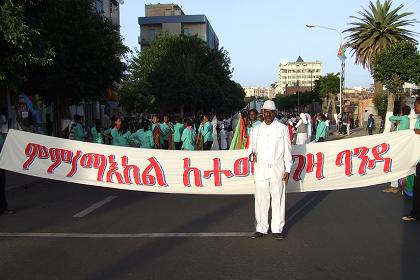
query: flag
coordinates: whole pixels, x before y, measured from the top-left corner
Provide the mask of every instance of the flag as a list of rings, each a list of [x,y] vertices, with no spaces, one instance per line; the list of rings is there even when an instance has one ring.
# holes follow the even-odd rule
[[[345,45],[340,45],[337,55],[338,58],[342,61],[344,61],[346,58],[346,54],[345,56],[346,49]]]
[[[247,129],[241,113],[239,113],[239,119],[237,125],[235,129],[234,135],[230,146],[230,150],[244,149],[248,147],[249,143],[248,140]]]

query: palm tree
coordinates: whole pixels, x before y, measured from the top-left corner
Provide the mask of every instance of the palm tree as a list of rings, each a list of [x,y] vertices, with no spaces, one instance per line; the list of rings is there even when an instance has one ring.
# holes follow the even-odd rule
[[[356,63],[361,65],[365,68],[371,70],[372,62],[376,55],[393,44],[402,40],[405,40],[414,43],[418,43],[414,37],[419,34],[406,28],[414,25],[417,21],[408,17],[414,14],[411,12],[402,12],[404,5],[402,4],[392,10],[392,0],[385,0],[382,4],[380,0],[377,0],[375,5],[371,0],[369,5],[369,9],[364,9],[358,12],[359,16],[351,16],[351,18],[358,20],[348,24],[352,27],[344,31],[350,33],[347,37],[349,47],[353,49],[352,54],[356,56]],[[388,112],[392,112],[395,98],[394,93],[390,93],[388,97]],[[382,85],[379,81],[375,81],[375,93],[382,93]]]
[[[417,21],[414,19],[407,19],[407,17],[413,15],[412,11],[399,13],[404,6],[403,4],[392,10],[392,0],[385,0],[382,4],[380,0],[376,0],[376,5],[371,1],[368,9],[364,9],[364,11],[359,11],[359,16],[351,16],[356,22],[349,23],[352,27],[344,31],[350,33],[347,38],[348,44],[353,50],[353,54],[356,54],[356,63],[360,64],[365,68],[370,69],[373,58],[379,53],[393,44],[402,40],[406,40],[413,43],[418,43],[414,37],[418,34],[405,28],[414,25]]]

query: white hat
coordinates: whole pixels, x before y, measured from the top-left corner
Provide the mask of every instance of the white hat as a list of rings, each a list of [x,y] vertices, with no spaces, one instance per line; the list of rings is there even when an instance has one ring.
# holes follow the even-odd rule
[[[264,110],[268,110],[275,111],[276,109],[275,103],[271,100],[268,100],[264,102],[262,109]]]

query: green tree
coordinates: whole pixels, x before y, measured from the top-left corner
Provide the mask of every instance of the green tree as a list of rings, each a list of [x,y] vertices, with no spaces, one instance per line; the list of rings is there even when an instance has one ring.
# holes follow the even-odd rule
[[[369,8],[359,12],[359,16],[350,17],[358,21],[350,23],[352,27],[344,31],[349,33],[348,40],[348,45],[353,49],[353,53],[356,57],[356,63],[360,64],[365,68],[372,70],[372,63],[375,57],[382,51],[388,48],[395,43],[404,40],[411,42],[416,43],[415,36],[418,34],[406,28],[415,25],[416,20],[408,17],[414,14],[411,12],[402,12],[404,5],[402,4],[393,9],[391,0],[386,0],[383,2],[377,0],[375,4],[370,1]],[[394,97],[391,93],[388,99],[388,111],[392,111]],[[382,92],[382,83],[375,79],[375,92]]]
[[[332,73],[328,73],[328,74],[319,78],[315,83],[314,91],[318,97],[322,100],[322,106],[324,112],[328,112],[331,105],[332,107],[332,115],[336,114],[336,96],[340,90],[340,82],[339,73],[336,74]]]
[[[378,92],[374,94],[373,102],[378,112],[378,115],[382,117],[382,119],[385,119],[386,114],[387,110],[387,95],[386,95],[382,93]]]
[[[33,1],[17,0],[7,0],[0,4],[0,85],[8,91],[9,88],[15,89],[24,81],[27,75],[28,66],[37,65],[44,66],[52,63],[54,52],[50,46],[42,41],[42,37],[39,30],[28,18],[28,14],[36,5]]]
[[[228,113],[243,108],[244,104],[244,89],[231,80],[230,60],[227,51],[209,48],[202,40],[195,36],[170,36],[164,34],[155,39],[148,48],[137,54],[130,63],[130,77],[123,90],[123,95],[138,96],[138,99],[145,99],[153,101],[140,109],[164,112],[178,112],[182,114],[187,113],[205,112]],[[125,96],[120,99],[124,102]]]
[[[402,41],[394,44],[377,55],[373,61],[373,71],[375,80],[378,80],[387,86],[388,90],[393,93],[398,93],[405,82],[409,82],[419,84],[420,82],[420,54],[415,45],[412,43],[406,41]]]
[[[401,93],[402,85],[407,82],[418,84],[420,83],[420,54],[415,45],[412,43],[405,41],[395,43],[395,44],[379,53],[373,61],[372,65],[373,67],[374,78],[387,86],[389,92],[388,103],[388,112],[392,112],[393,110],[395,95]],[[401,97],[402,98],[401,107],[405,105],[405,96],[403,93]]]
[[[56,54],[52,64],[42,68],[38,67],[32,68],[25,91],[32,93],[39,93],[49,100],[61,103],[68,101],[78,102],[82,99],[89,100],[95,100],[103,96],[107,90],[115,87],[116,83],[121,81],[126,65],[120,60],[128,51],[127,47],[123,45],[118,26],[113,25],[110,21],[95,11],[92,0],[42,0],[32,11],[30,17],[38,26],[39,31],[45,42],[52,46]]]

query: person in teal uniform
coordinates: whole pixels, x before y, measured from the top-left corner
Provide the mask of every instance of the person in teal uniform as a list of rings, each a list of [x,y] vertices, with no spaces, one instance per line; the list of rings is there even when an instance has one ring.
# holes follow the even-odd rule
[[[410,121],[408,116],[411,112],[411,108],[408,106],[404,106],[402,110],[402,112],[400,116],[394,116],[394,115],[389,118],[389,121],[397,125],[397,127],[396,131],[410,130]],[[387,193],[392,193],[396,194],[400,192],[398,184],[398,179],[397,181],[393,181],[390,183],[390,187],[386,188],[387,189],[382,190],[382,192]]]
[[[252,128],[253,128],[259,125],[260,123],[261,125],[261,121],[258,118],[258,111],[255,109],[251,109],[249,113],[249,120],[250,118]]]
[[[202,131],[200,131],[203,137],[203,149],[206,150],[211,150],[212,145],[213,141],[213,126],[210,122],[209,119],[210,119],[208,115],[204,115],[203,118],[203,124],[200,129]]]
[[[194,124],[192,120],[190,119],[188,119],[186,123],[186,128],[183,130],[181,138],[182,144],[182,145],[181,149],[184,150],[194,151],[195,149],[195,136],[196,136],[194,127],[193,126]]]
[[[182,146],[182,144],[181,137],[185,128],[185,126],[184,124],[180,122],[180,118],[178,117],[175,118],[175,123],[173,127],[174,131],[173,138],[176,151],[177,150],[181,150]]]
[[[164,115],[163,118],[163,123],[161,124],[161,128],[163,139],[163,149],[173,149],[172,145],[173,140],[174,126],[172,122],[171,123],[168,115]]]
[[[151,130],[150,129],[150,125],[148,120],[143,120],[140,129],[139,129],[134,133],[130,136],[130,141],[135,141],[139,143],[139,147],[141,148],[152,149],[154,148],[153,135]]]
[[[101,121],[100,119],[96,119],[95,121],[95,125],[91,128],[92,140],[93,143],[104,144],[104,140],[101,125]]]
[[[411,112],[411,108],[408,106],[404,106],[402,110],[402,114],[399,116],[391,116],[388,120],[395,124],[399,122],[397,130],[398,131],[406,130],[410,129],[410,121],[408,116],[409,116]]]
[[[83,122],[83,116],[77,115],[78,114],[74,115],[74,121],[71,128],[69,136],[69,139],[74,140],[81,141],[85,141],[87,136],[87,133],[82,124]]]
[[[318,124],[316,130],[315,142],[324,142],[327,134],[325,120],[326,122],[326,118],[323,114],[319,114],[318,119]]]
[[[416,172],[414,180],[413,192],[412,203],[412,208],[411,213],[401,218],[403,221],[410,222],[415,221],[420,219],[420,158],[419,161],[416,166]],[[418,136],[416,137],[420,137],[420,97],[417,97],[415,101],[414,109],[415,113],[419,115],[417,118],[414,129],[414,131]]]
[[[119,117],[115,120],[114,127],[111,131],[111,135],[112,139],[111,144],[115,146],[119,146],[128,147],[129,145],[129,136],[130,138],[132,132],[128,131],[126,124],[122,121],[123,120]]]

